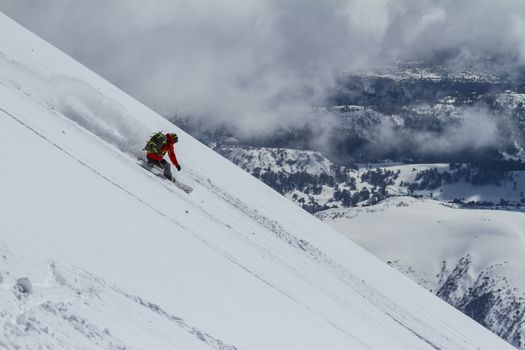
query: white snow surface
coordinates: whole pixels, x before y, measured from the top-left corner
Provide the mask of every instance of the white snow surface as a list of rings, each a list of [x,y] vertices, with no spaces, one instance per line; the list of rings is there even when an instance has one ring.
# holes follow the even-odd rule
[[[482,324],[519,348],[524,349],[523,304],[525,297],[525,244],[525,214],[521,212],[463,209],[428,199],[417,199],[406,197],[388,198],[375,206],[357,208],[328,210],[315,215],[392,266],[459,309],[474,317]]]
[[[11,349],[397,349],[513,349],[508,344],[434,296],[215,153],[115,87],[4,16],[0,15],[0,158],[2,162],[0,180],[0,348]],[[190,196],[136,165],[135,158],[150,133],[159,129],[178,132],[180,141],[175,148],[184,170],[177,177],[195,188]],[[13,288],[18,279],[25,277],[32,283],[32,292],[24,295]]]
[[[443,267],[454,268],[461,258],[470,255],[473,263],[470,270],[471,284],[484,270],[495,269],[494,275],[505,277],[508,283],[525,293],[525,263],[524,259],[525,253],[525,214],[520,212],[489,210],[460,209],[453,206],[428,199],[416,199],[408,197],[397,197],[388,199],[377,205],[368,207],[344,209],[332,209],[316,214],[324,221],[383,260],[392,262],[408,275],[430,290],[436,290],[440,281],[438,276],[444,272],[448,273],[452,271],[442,271]]]

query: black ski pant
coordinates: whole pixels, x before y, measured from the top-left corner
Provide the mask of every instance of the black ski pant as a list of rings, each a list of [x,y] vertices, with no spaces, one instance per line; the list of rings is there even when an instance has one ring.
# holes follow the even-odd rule
[[[171,166],[167,161],[163,159],[159,161],[160,160],[155,160],[148,158],[148,166],[151,167],[157,166],[163,169],[164,171],[164,176],[169,179],[172,180]]]

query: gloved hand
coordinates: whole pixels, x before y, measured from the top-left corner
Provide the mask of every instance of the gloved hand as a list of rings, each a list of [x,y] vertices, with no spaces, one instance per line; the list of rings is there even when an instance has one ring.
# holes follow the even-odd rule
[[[177,170],[180,171],[181,170],[181,166],[177,164],[178,165],[175,165]]]

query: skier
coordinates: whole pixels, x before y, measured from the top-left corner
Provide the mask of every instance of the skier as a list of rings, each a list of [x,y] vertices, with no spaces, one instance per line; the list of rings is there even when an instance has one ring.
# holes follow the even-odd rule
[[[178,142],[178,136],[174,133],[170,133],[156,132],[150,139],[144,148],[147,152],[147,166],[151,168],[157,166],[163,169],[165,177],[173,181],[170,164],[166,160],[162,159],[167,152],[171,161],[178,171],[180,171],[181,167],[177,160],[174,150],[173,145]]]

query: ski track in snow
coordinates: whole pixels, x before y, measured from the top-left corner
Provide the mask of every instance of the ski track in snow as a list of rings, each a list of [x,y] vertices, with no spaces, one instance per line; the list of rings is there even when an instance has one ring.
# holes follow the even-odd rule
[[[88,276],[88,280],[96,283],[101,286],[111,290],[124,297],[169,320],[177,324],[177,326],[191,334],[211,347],[218,350],[235,350],[237,349],[234,345],[229,345],[220,340],[197,328],[189,325],[181,318],[166,311],[160,306],[152,302],[145,300],[139,296],[132,295],[115,286],[111,286],[102,279],[96,277],[85,271],[79,271],[78,269],[69,267],[75,272],[77,276],[83,275]],[[74,290],[76,289],[58,272],[54,262],[49,266],[62,284]],[[82,293],[82,291],[75,290],[78,293]]]
[[[7,340],[12,341],[11,345],[2,342],[0,337],[0,347],[7,349],[19,349],[16,341],[31,335],[42,338],[43,343],[52,346],[53,341],[61,342],[63,335],[51,333],[46,325],[48,318],[53,318],[61,323],[63,327],[67,327],[80,334],[96,347],[111,350],[136,349],[111,335],[111,331],[106,328],[102,329],[88,319],[81,316],[73,310],[76,305],[84,305],[89,306],[94,303],[101,302],[108,297],[103,298],[102,294],[112,293],[170,321],[178,327],[215,350],[237,350],[236,346],[230,345],[200,329],[190,325],[182,318],[168,312],[160,306],[141,297],[130,294],[115,286],[109,284],[104,280],[76,267],[51,262],[48,264],[49,276],[47,281],[35,285],[37,290],[51,292],[41,296],[24,295],[9,287],[4,287],[0,295],[2,299],[17,297],[19,306],[19,311],[10,317],[4,312],[1,316],[7,319],[1,327]],[[7,260],[5,253],[3,258]],[[4,246],[1,250],[5,252]]]
[[[0,107],[0,111],[5,115],[11,118],[24,127],[32,132],[36,135],[41,138],[66,155],[74,160],[117,188],[121,190],[143,204],[150,209],[154,211],[160,215],[168,219],[178,226],[184,229],[184,226],[170,217],[168,215],[152,205],[153,204],[148,203],[135,194],[129,190],[120,185],[103,174],[87,164],[54,142],[25,123],[15,116],[4,109]]]

